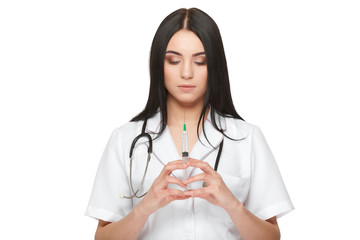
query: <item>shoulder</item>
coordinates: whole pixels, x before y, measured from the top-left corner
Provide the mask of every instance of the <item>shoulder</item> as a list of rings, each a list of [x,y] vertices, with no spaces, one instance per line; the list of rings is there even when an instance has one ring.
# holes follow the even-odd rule
[[[127,134],[135,131],[139,128],[141,128],[143,121],[138,121],[134,122],[128,122],[114,129],[114,132],[117,134]]]
[[[115,128],[112,134],[113,135],[117,137],[124,138],[128,139],[128,138],[132,139],[139,135],[142,131],[143,123],[144,125],[144,120],[141,120],[137,121],[130,121],[119,127]],[[155,115],[147,119],[146,127],[145,132],[150,133],[157,132],[159,128],[161,121],[160,113],[158,111]]]
[[[267,155],[271,155],[271,151],[264,135],[260,127],[254,124],[243,121],[244,120],[230,118],[226,118],[226,122],[227,126],[226,133],[229,137],[243,141],[231,141],[232,143],[237,144],[241,144],[243,143],[248,145],[252,151],[257,152],[259,156],[260,154]]]
[[[112,133],[110,139],[113,142],[119,143],[122,142],[127,141],[134,138],[134,136],[138,135],[141,130],[142,125],[143,121],[139,121],[135,122],[128,122],[120,126],[115,128]]]
[[[248,138],[252,136],[254,132],[259,131],[260,131],[259,127],[256,125],[245,121],[240,119],[237,119],[229,117],[224,117],[226,124],[226,129],[225,133],[230,137],[232,138],[241,139]]]

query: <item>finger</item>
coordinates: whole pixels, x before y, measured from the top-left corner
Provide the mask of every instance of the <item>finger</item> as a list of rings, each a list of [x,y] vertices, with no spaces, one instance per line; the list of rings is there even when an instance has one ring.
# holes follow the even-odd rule
[[[175,177],[170,176],[166,176],[165,180],[167,183],[168,184],[170,183],[178,185],[181,187],[185,188],[186,186],[186,184],[185,184],[179,179]]]
[[[176,160],[168,162],[168,164],[172,164],[183,163],[183,161],[181,160]]]
[[[175,177],[166,175],[161,175],[157,178],[156,183],[154,186],[154,190],[158,191],[167,187],[169,183],[174,184],[181,186],[180,187],[186,188],[186,185],[179,179]]]
[[[164,190],[156,194],[156,198],[160,199],[164,199],[168,197],[176,198],[179,197],[187,197],[184,193],[183,191],[176,189],[166,189],[168,190]]]
[[[183,160],[179,160],[171,162],[170,162],[164,166],[164,167],[161,173],[159,174],[165,176],[165,175],[169,175],[173,172],[172,171],[179,169],[186,169],[188,166],[181,161]]]
[[[198,181],[206,181],[207,177],[208,176],[204,173],[200,173],[202,174],[199,174],[192,176],[182,182],[187,185],[187,184]]]
[[[206,173],[211,174],[215,171],[214,170],[207,162],[204,162],[199,160],[193,159],[189,159],[186,163],[186,165],[194,167],[199,168]]]
[[[185,196],[196,197],[201,197],[205,194],[207,194],[210,192],[206,189],[208,188],[198,188],[200,189],[185,191],[184,194]]]
[[[190,198],[190,196],[170,196],[169,199],[170,197],[170,201],[179,200],[184,200]]]

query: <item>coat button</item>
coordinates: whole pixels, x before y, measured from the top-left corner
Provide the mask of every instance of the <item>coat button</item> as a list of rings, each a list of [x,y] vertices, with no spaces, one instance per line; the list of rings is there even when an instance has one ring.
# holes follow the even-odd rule
[[[191,239],[192,238],[192,234],[191,233],[187,233],[186,235],[186,239]]]

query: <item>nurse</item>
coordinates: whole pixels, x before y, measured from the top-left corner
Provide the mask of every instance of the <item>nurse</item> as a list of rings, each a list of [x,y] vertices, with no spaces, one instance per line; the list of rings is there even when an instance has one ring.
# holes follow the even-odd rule
[[[160,25],[153,40],[150,56],[150,87],[148,100],[144,110],[123,126],[114,130],[107,145],[99,165],[93,189],[86,213],[99,221],[95,236],[97,240],[114,239],[256,239],[266,240],[281,239],[277,218],[294,209],[275,161],[262,133],[258,127],[244,121],[236,111],[232,102],[226,60],[221,38],[217,25],[207,14],[196,8],[177,10],[166,17]],[[136,143],[131,169],[129,155],[132,141],[142,132],[148,133],[152,139],[152,154],[143,184],[141,184],[147,159],[147,148],[151,145],[145,137]],[[189,137],[190,160],[186,163],[181,162],[181,137],[185,120]],[[142,198],[120,198],[119,196],[131,196],[139,185],[139,196],[146,192]],[[130,185],[130,170],[132,177]]]

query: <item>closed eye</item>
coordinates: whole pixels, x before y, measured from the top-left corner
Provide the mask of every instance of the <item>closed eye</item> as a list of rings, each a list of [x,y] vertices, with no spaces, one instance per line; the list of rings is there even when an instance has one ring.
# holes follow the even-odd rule
[[[206,65],[206,61],[202,62],[195,61],[194,63],[200,66],[202,65]]]
[[[198,56],[194,59],[194,63],[198,65],[206,65],[206,57],[201,55],[202,56]]]
[[[168,60],[168,63],[174,65],[178,64],[181,62],[178,60],[176,61]]]

